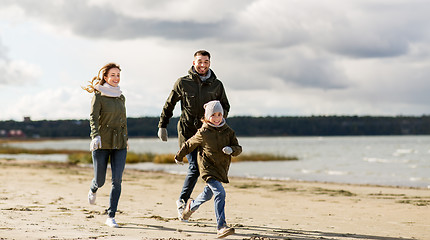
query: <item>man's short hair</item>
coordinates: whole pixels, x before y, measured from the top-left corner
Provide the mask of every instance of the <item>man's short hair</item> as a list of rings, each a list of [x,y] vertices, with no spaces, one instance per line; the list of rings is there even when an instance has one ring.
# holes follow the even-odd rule
[[[194,57],[198,56],[196,55],[208,56],[209,60],[211,57],[211,56],[209,52],[205,50],[200,50],[196,52],[195,51]]]

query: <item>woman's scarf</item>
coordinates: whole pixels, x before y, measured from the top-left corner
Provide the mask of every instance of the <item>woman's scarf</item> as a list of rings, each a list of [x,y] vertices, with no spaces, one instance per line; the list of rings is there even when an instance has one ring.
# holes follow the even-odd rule
[[[102,97],[103,96],[113,97],[117,97],[121,96],[122,92],[119,86],[115,87],[112,86],[106,82],[102,85],[97,85],[93,87],[100,92],[101,92]]]

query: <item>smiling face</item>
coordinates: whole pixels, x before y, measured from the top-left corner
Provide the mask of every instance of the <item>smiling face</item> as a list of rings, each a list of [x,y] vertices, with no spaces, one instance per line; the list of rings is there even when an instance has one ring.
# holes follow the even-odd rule
[[[222,123],[223,116],[221,112],[215,112],[209,119],[208,118],[209,122],[216,126],[217,126]]]
[[[110,85],[114,87],[117,87],[120,81],[120,70],[117,68],[110,68],[106,76],[104,76],[104,80]]]
[[[194,58],[193,65],[195,70],[198,74],[203,76],[206,75],[209,69],[210,65],[210,60],[209,56],[197,55]]]

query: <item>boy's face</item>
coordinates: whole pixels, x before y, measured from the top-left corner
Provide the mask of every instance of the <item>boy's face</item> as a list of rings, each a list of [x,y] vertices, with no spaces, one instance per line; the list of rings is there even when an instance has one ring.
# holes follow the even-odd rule
[[[206,56],[198,55],[194,57],[193,65],[195,70],[198,74],[203,76],[206,75],[209,69],[210,65],[210,61],[209,56]]]
[[[218,112],[214,113],[209,119],[209,122],[216,126],[218,126],[222,121],[223,116],[222,113]]]

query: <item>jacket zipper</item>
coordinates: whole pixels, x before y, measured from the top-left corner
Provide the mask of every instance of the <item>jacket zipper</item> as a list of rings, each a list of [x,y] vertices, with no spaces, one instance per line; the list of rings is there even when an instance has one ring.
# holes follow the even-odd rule
[[[198,103],[197,105],[198,109],[196,118],[194,122],[194,124],[196,127],[197,129],[198,121],[200,121],[199,116],[203,115],[201,113],[201,111],[202,107],[200,107],[202,103],[201,103],[202,101],[201,96],[202,84],[203,84],[201,80],[199,78],[198,81],[198,95],[197,93],[198,97]]]

